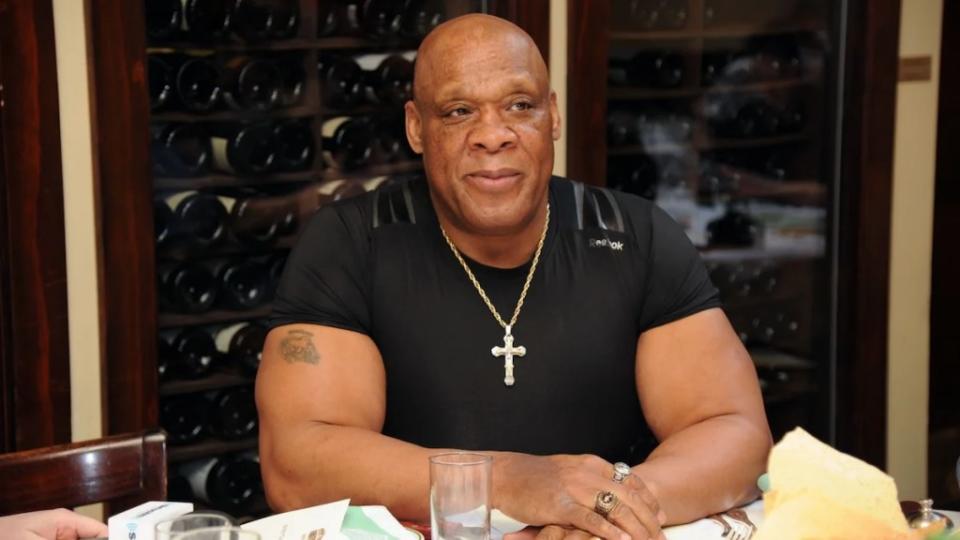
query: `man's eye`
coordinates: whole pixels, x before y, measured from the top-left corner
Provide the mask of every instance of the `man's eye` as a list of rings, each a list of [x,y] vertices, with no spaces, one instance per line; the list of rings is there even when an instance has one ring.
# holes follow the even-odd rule
[[[469,110],[464,107],[459,107],[446,112],[446,116],[455,118],[464,116],[469,114]]]
[[[528,102],[517,102],[512,105],[512,109],[519,111],[525,111],[529,110],[533,108],[532,104]]]

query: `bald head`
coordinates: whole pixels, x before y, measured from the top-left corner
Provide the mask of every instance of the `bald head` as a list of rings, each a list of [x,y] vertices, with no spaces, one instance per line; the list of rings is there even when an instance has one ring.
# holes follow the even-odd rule
[[[524,67],[545,92],[549,92],[549,77],[546,65],[538,48],[530,36],[515,24],[494,16],[483,14],[468,14],[450,20],[436,27],[423,41],[418,50],[414,79],[414,92],[415,100],[434,98],[436,92],[442,88],[445,82],[455,78],[459,73],[477,68],[486,69],[492,57],[508,58],[516,64],[524,64]]]

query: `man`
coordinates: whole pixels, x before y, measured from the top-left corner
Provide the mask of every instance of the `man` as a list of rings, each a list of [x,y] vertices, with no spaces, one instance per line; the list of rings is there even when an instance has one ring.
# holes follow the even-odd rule
[[[553,143],[560,135],[560,118],[544,62],[531,39],[513,24],[485,15],[467,15],[441,25],[425,39],[417,55],[413,101],[406,103],[406,132],[412,148],[423,155],[427,183],[414,181],[321,209],[307,227],[287,264],[257,380],[257,400],[261,421],[260,454],[267,495],[274,509],[285,510],[349,496],[356,504],[385,504],[398,518],[428,520],[428,456],[449,448],[481,450],[494,454],[493,506],[522,522],[543,527],[543,537],[658,538],[662,524],[686,522],[751,499],[771,442],[753,364],[724,316],[699,257],[678,226],[647,201],[552,178]],[[615,460],[630,461],[633,473],[614,482]],[[647,425],[660,444],[648,457],[644,443]]]

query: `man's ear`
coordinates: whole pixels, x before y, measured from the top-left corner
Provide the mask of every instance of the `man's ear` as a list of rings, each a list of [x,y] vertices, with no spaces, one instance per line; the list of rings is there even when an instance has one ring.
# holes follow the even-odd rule
[[[406,102],[404,106],[405,116],[405,129],[408,142],[412,150],[417,154],[423,154],[422,123],[419,111],[414,102],[411,100]]]
[[[562,133],[561,128],[562,124],[558,105],[557,104],[557,93],[551,90],[549,101],[551,119],[552,137],[555,142],[560,139]]]

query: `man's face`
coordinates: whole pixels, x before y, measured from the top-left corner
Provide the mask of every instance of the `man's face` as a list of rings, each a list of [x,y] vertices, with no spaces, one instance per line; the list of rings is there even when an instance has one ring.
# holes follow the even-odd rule
[[[529,41],[510,34],[497,36],[481,31],[467,31],[446,40],[419,61],[416,103],[409,102],[406,107],[408,137],[414,150],[423,153],[427,176],[437,208],[453,225],[467,232],[482,235],[510,235],[529,225],[542,207],[553,165],[553,141],[559,137],[560,121],[555,95],[550,92],[545,69],[536,50]]]

